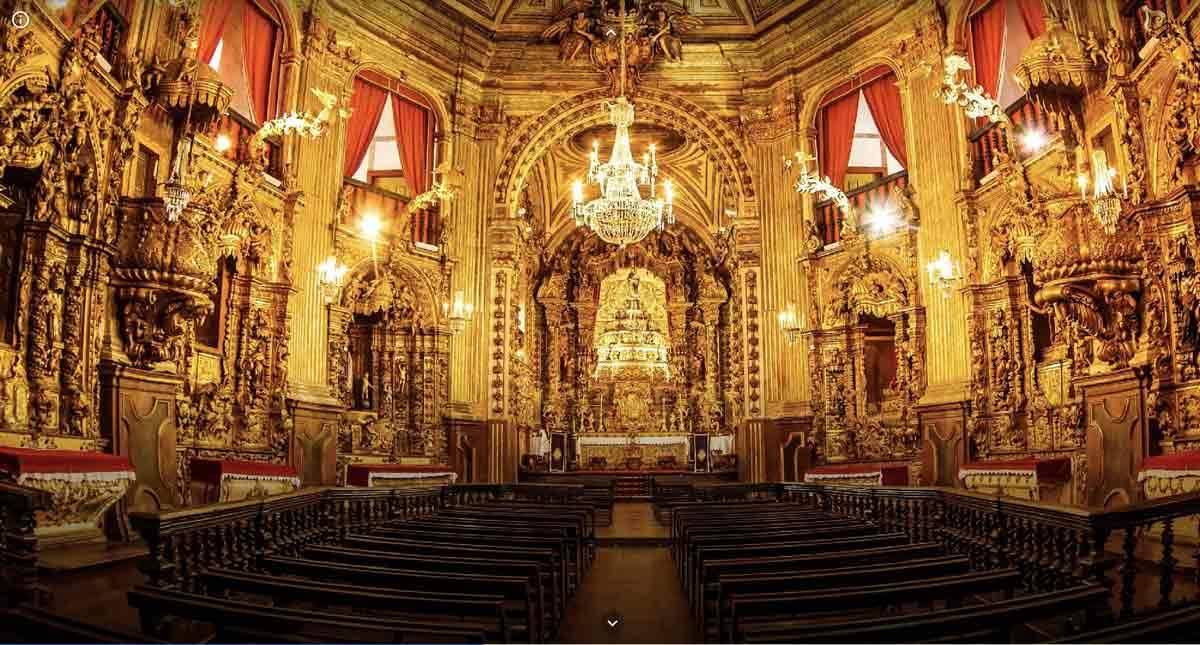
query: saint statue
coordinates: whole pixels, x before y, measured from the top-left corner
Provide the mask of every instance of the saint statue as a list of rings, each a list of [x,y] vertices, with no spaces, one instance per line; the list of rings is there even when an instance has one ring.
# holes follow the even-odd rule
[[[359,393],[359,408],[364,410],[371,409],[372,397],[371,393],[373,386],[370,381],[368,374],[364,373],[360,378]]]

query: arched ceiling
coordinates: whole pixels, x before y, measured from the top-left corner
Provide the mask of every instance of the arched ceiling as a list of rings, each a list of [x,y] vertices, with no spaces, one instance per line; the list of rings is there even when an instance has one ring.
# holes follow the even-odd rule
[[[783,19],[812,8],[820,0],[687,0],[686,5],[689,13],[702,19],[705,25],[688,38],[701,40],[721,38],[754,37]],[[495,33],[498,38],[536,39],[562,9],[567,0],[440,0],[445,4],[477,23],[480,28]]]

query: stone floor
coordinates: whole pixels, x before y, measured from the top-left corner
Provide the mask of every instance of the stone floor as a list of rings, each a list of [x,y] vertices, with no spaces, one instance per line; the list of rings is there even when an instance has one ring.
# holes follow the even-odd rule
[[[620,502],[615,505],[613,525],[596,530],[599,538],[620,542],[610,546],[601,543],[594,566],[568,607],[559,640],[564,643],[681,643],[700,642],[700,635],[690,615],[687,599],[679,583],[669,550],[660,543],[668,531],[654,520],[651,504],[642,502]],[[608,626],[608,620],[618,620],[616,627]]]

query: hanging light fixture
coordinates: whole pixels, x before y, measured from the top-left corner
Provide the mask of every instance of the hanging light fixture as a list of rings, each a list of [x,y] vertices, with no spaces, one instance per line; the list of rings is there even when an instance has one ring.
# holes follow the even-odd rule
[[[1077,178],[1082,200],[1089,205],[1092,212],[1108,235],[1115,234],[1120,216],[1124,206],[1123,199],[1127,197],[1127,186],[1122,178],[1123,190],[1119,197],[1114,190],[1113,180],[1117,173],[1115,169],[1108,166],[1106,154],[1103,149],[1093,151],[1091,167],[1092,175],[1090,179],[1086,173],[1081,173]],[[1089,182],[1093,187],[1090,201],[1087,194]]]
[[[177,145],[171,171],[167,181],[161,185],[164,210],[169,222],[177,222],[190,203],[191,191],[188,185],[188,174],[186,164],[190,159],[194,137],[191,121],[196,95],[196,83],[200,70],[199,48],[197,46],[196,66],[189,79],[188,104],[183,129],[184,137]],[[187,142],[186,154],[183,149],[185,138]]]
[[[330,254],[317,268],[318,280],[322,289],[326,304],[331,304],[343,285],[345,276],[350,268],[343,264],[334,256]]]
[[[655,147],[651,146],[640,164],[635,160],[631,150],[629,128],[634,121],[634,106],[625,98],[626,64],[626,23],[625,0],[620,1],[620,96],[608,106],[610,122],[615,127],[615,139],[609,162],[600,163],[598,143],[593,145],[587,177],[588,183],[598,184],[602,196],[585,203],[582,182],[576,180],[573,185],[573,216],[577,224],[590,227],[606,242],[623,246],[643,240],[650,232],[673,222],[673,188],[669,180],[663,182],[663,198],[656,197],[657,164]],[[649,186],[649,198],[642,198],[639,186]]]
[[[953,286],[962,278],[961,270],[957,262],[953,260],[948,250],[942,249],[934,260],[930,261],[926,266],[931,287],[939,290],[944,298],[948,298],[951,294]]]

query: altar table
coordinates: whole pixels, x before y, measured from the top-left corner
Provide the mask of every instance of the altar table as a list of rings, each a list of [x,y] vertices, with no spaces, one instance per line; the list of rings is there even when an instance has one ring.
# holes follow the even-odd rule
[[[358,486],[400,488],[438,486],[452,484],[457,480],[457,475],[446,465],[367,464],[348,464],[346,474],[346,481],[348,485]]]
[[[880,486],[907,486],[909,481],[909,468],[907,464],[845,464],[815,467],[805,472],[804,481],[816,483]]]
[[[1058,501],[1063,485],[1071,480],[1071,460],[1066,456],[1046,459],[1030,458],[1023,459],[969,462],[960,467],[959,477],[966,489],[981,492],[1037,501]]]
[[[576,453],[582,466],[587,466],[593,457],[603,457],[608,466],[623,464],[628,456],[641,457],[643,465],[656,465],[660,457],[674,457],[677,464],[684,464],[688,463],[688,446],[690,439],[688,435],[638,436],[632,443],[627,435],[577,435]]]
[[[1200,451],[1188,451],[1151,457],[1142,461],[1137,478],[1142,487],[1146,499],[1151,500],[1200,491]],[[1185,521],[1177,520],[1172,524],[1177,538],[1184,538],[1185,543],[1195,543],[1200,537],[1198,533],[1197,524],[1194,517]],[[1161,525],[1155,525],[1151,533],[1161,533]]]
[[[104,536],[100,524],[106,511],[122,498],[136,479],[136,474],[128,457],[102,453],[66,450],[45,450],[14,448],[0,448],[0,474],[20,485],[46,491],[52,495],[50,507],[36,514],[36,534],[50,543],[102,540]]]
[[[193,503],[205,503],[228,502],[293,492],[300,487],[300,480],[295,469],[287,465],[253,461],[194,458],[191,462],[191,491]]]

